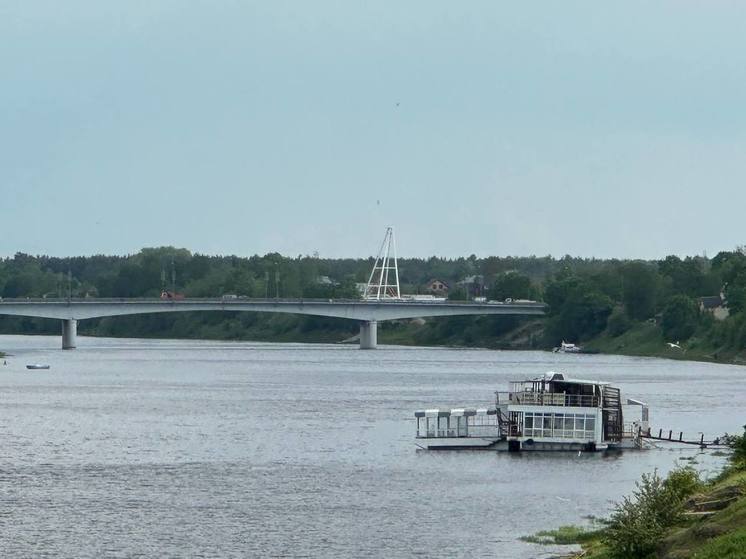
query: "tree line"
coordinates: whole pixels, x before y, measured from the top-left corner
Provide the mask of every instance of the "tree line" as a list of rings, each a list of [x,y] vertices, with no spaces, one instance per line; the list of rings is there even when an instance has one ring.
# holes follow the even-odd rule
[[[563,340],[581,343],[599,336],[618,337],[643,324],[653,324],[667,341],[682,342],[694,338],[726,351],[739,351],[746,348],[746,251],[742,248],[718,253],[714,258],[669,256],[657,261],[538,256],[519,257],[399,258],[399,270],[403,293],[423,293],[428,282],[436,278],[450,285],[449,299],[469,298],[468,290],[458,283],[466,277],[477,276],[484,285],[482,294],[492,300],[523,299],[545,301],[550,310],[535,346],[552,346]],[[19,254],[0,260],[0,296],[5,298],[28,297],[158,297],[163,289],[174,290],[188,297],[218,297],[227,294],[250,297],[317,298],[358,298],[358,284],[366,282],[373,266],[374,258],[327,259],[313,255],[285,256],[275,253],[247,257],[194,254],[180,247],[145,248],[135,254],[124,256],[53,257]],[[254,324],[277,323],[287,330],[308,332],[319,329],[353,331],[352,325],[331,319],[244,317],[224,315],[209,317],[194,315],[178,327],[178,335],[193,336],[209,326],[209,337],[242,337]],[[521,320],[508,317],[472,320],[465,330],[463,317],[439,320],[431,338],[450,338],[469,329],[471,338],[483,338],[519,326]],[[98,333],[129,335],[173,331],[175,317],[139,317],[96,322],[110,325]],[[730,315],[722,321],[700,311],[698,298],[722,294]],[[4,318],[0,324],[2,330],[42,331],[48,328],[37,321]],[[223,328],[226,321],[233,323],[229,329]]]

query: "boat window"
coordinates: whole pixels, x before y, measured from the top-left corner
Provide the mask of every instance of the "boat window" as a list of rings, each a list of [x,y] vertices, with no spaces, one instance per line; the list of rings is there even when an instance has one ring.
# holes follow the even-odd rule
[[[553,429],[556,431],[560,431],[563,429],[564,421],[564,414],[557,414],[554,416]]]
[[[595,438],[595,416],[582,414],[547,414],[528,412],[523,415],[523,436],[528,438],[533,437],[545,437],[581,440],[591,440]]]
[[[586,425],[586,430],[591,431],[595,431],[595,417],[591,416],[586,416],[585,427]]]

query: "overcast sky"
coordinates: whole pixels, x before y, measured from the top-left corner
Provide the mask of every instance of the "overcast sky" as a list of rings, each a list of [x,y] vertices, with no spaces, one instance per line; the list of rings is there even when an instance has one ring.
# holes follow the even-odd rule
[[[278,251],[288,255],[319,253],[322,257],[365,256],[375,253],[388,223],[396,227],[400,256],[564,255],[654,258],[670,254],[713,254],[746,242],[746,2],[594,2],[281,1],[93,0],[0,0],[0,256],[23,252],[60,255],[137,252],[141,247],[171,244],[200,252],[245,255]]]

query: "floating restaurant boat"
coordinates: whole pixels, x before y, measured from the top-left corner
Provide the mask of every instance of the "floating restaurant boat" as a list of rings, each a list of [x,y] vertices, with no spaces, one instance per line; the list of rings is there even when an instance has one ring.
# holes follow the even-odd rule
[[[537,378],[511,382],[509,392],[496,392],[495,406],[480,408],[425,409],[415,412],[417,427],[416,443],[418,447],[432,450],[463,449],[571,451],[597,451],[610,449],[643,448],[643,440],[640,435],[649,430],[649,410],[647,404],[628,398],[624,403],[619,389],[606,382],[568,378],[563,373],[551,372]]]

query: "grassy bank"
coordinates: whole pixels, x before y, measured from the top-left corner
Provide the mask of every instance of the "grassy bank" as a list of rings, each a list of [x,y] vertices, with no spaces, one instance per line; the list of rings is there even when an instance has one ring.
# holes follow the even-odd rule
[[[729,438],[734,451],[729,465],[717,478],[703,483],[693,469],[683,468],[672,471],[666,479],[662,479],[655,473],[644,475],[633,493],[618,503],[609,518],[599,522],[599,529],[585,530],[571,525],[522,538],[526,541],[545,544],[580,544],[583,551],[566,557],[589,559],[743,559],[746,555],[746,436]]]
[[[492,317],[454,317],[456,318],[401,321],[379,324],[379,343],[425,346],[476,347],[491,349],[542,350],[552,350],[544,341],[545,320],[520,318],[496,320]],[[649,322],[637,322],[621,335],[613,336],[606,330],[597,336],[581,343],[584,349],[592,353],[650,357],[736,364],[746,364],[746,351],[732,351],[714,346],[706,338],[694,336],[685,342],[678,343],[679,347],[671,347],[657,324]]]
[[[684,502],[681,519],[666,530],[656,549],[645,555],[627,555],[632,559],[636,557],[655,559],[743,559],[746,555],[746,471],[731,470],[715,482],[708,484],[697,491]],[[615,553],[613,545],[608,539],[608,532],[602,529],[592,533],[582,533],[575,541],[583,546],[583,554],[575,555],[584,559],[617,559],[625,556]]]
[[[618,336],[611,336],[607,331],[583,344],[587,350],[600,353],[639,356],[660,357],[672,359],[691,360],[738,364],[746,364],[746,352],[730,350],[716,347],[705,338],[694,336],[687,341],[678,343],[679,347],[671,347],[665,338],[659,326],[649,322],[637,323],[627,331]]]

